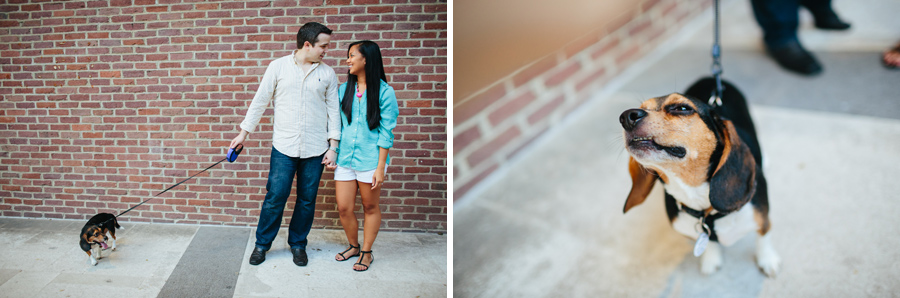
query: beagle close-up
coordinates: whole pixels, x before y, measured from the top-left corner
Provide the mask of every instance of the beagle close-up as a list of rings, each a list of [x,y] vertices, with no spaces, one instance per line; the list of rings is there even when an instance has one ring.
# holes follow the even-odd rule
[[[116,229],[122,228],[118,223],[115,215],[108,213],[99,213],[88,220],[82,229],[80,239],[80,247],[89,257],[91,261],[91,265],[97,266],[97,260],[102,258],[101,251],[110,248],[114,251],[116,248]],[[109,241],[110,236],[112,239],[110,247],[105,241]]]
[[[723,262],[720,244],[728,247],[750,232],[757,231],[756,256],[757,266],[768,276],[775,277],[780,265],[780,258],[772,246],[769,235],[771,226],[768,216],[769,210],[766,179],[763,174],[760,148],[746,102],[734,86],[726,82],[721,104],[714,106],[702,100],[710,97],[709,91],[716,87],[713,79],[705,79],[698,82],[683,95],[676,93],[643,101],[639,109],[629,109],[622,113],[619,120],[624,130],[625,147],[630,155],[629,170],[633,184],[624,207],[624,212],[644,202],[658,179],[664,186],[664,201],[667,214],[673,228],[680,233],[694,240],[694,256],[701,256],[701,270],[705,275],[717,271]]]

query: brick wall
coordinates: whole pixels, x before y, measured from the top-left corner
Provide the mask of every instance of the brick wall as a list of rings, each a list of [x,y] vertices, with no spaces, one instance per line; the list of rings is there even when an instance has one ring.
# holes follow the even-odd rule
[[[689,20],[711,5],[713,1],[697,0],[682,1],[674,0],[647,0],[637,3],[634,8],[611,20],[605,26],[571,42],[554,53],[530,63],[471,96],[453,101],[453,160],[454,200],[463,196],[476,185],[501,167],[535,139],[576,109],[613,78],[625,70],[630,65],[657,47],[669,36],[680,29]]]
[[[400,110],[391,164],[382,192],[383,230],[404,231],[446,231],[447,211],[446,87],[447,83],[447,6],[445,0],[360,0],[230,1],[132,0],[52,2],[32,0],[9,0],[0,5],[0,207],[0,215],[10,217],[85,219],[99,212],[120,212],[222,159],[243,118],[268,63],[295,50],[298,26],[310,21],[320,22],[335,30],[331,40],[337,45],[327,52],[325,63],[335,68],[342,82],[346,80],[345,58],[349,42],[365,39],[375,40],[382,46],[388,80],[397,92]],[[257,132],[252,133],[238,162],[220,165],[123,216],[124,221],[255,226],[265,191],[271,134],[271,105]],[[340,228],[335,203],[333,173],[326,171],[319,191],[315,228]],[[293,195],[285,213],[287,223],[293,207]]]

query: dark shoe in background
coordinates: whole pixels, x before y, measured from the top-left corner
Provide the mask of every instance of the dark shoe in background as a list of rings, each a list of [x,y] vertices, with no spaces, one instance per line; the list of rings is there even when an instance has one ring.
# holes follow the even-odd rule
[[[306,252],[304,249],[296,248],[292,248],[291,251],[293,255],[293,262],[298,266],[306,266],[308,262],[308,257]]]
[[[825,11],[827,12],[814,13],[815,26],[820,29],[831,30],[845,30],[850,28],[852,26],[850,24],[843,21],[838,17],[834,11]]]
[[[778,64],[787,69],[800,74],[807,75],[815,75],[822,72],[822,67],[812,54],[807,51],[796,40],[785,44],[773,47],[766,46],[768,53],[775,59]]]
[[[265,257],[266,251],[261,249],[257,247],[253,251],[250,257],[249,262],[250,265],[258,265],[265,261]]]

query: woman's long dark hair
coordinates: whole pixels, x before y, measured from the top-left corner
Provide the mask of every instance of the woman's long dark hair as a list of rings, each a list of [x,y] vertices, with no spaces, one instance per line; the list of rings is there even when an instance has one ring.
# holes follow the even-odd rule
[[[379,46],[375,42],[368,40],[351,43],[348,49],[348,57],[351,48],[358,44],[358,50],[366,61],[364,69],[366,77],[367,92],[367,123],[370,130],[377,129],[381,119],[380,110],[380,88],[382,80],[386,82],[386,78],[383,65],[382,57]],[[349,125],[352,121],[352,106],[356,91],[354,88],[358,80],[356,75],[350,74],[348,69],[348,79],[344,95],[341,102],[341,108],[347,119]]]

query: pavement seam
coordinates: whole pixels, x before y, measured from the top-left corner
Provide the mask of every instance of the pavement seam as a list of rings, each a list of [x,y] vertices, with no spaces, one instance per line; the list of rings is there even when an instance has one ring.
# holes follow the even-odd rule
[[[250,229],[230,229],[219,227],[201,227],[195,233],[192,240],[160,291],[158,297],[233,297],[245,251],[246,244],[250,236]]]

